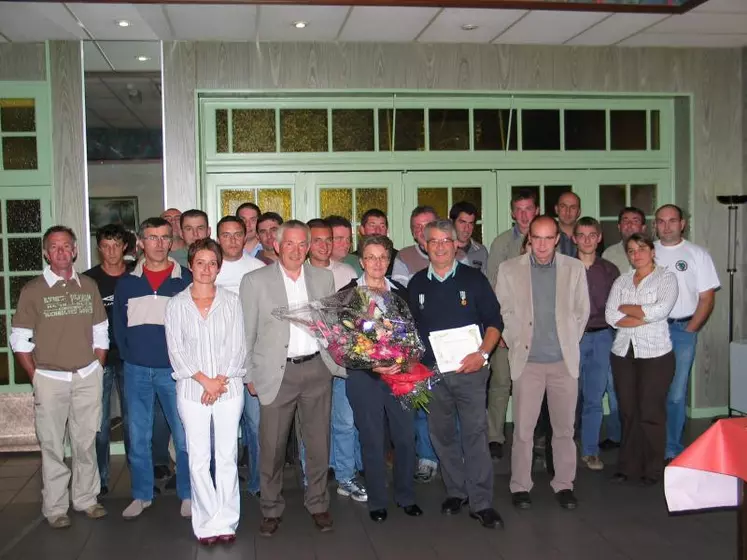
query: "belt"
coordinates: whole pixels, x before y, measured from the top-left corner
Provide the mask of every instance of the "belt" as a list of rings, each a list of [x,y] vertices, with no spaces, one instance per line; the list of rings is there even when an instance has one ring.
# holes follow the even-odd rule
[[[667,321],[669,324],[678,323],[686,323],[688,322],[692,319],[693,315],[685,317],[679,318],[668,318]]]
[[[607,330],[610,327],[606,326],[605,327],[589,328],[588,327],[585,331],[585,333],[593,333]]]
[[[287,362],[289,362],[297,365],[298,364],[304,363],[311,360],[316,357],[321,353],[316,352],[315,353],[303,356],[300,356],[291,358],[287,358]]]

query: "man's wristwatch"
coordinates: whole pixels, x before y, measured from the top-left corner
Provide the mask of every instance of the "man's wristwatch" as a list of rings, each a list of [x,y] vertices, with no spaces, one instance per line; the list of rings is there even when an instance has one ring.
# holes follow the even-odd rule
[[[489,360],[489,353],[484,351],[479,351],[478,349],[478,351],[483,358],[486,364]]]

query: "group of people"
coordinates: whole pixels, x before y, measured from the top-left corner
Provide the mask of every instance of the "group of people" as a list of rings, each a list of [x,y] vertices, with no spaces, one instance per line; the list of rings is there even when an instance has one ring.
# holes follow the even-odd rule
[[[42,449],[43,513],[53,528],[70,527],[69,505],[95,519],[107,515],[98,498],[108,491],[109,402],[114,383],[120,396],[133,499],[122,515],[134,520],[152,505],[161,448],[173,440],[181,512],[202,544],[233,543],[240,514],[237,460],[241,446],[249,468],[248,491],[259,499],[262,516],[259,533],[269,537],[279,529],[285,505],[282,493],[287,441],[294,424],[301,447],[305,505],[320,532],[334,529],[329,509],[328,470],[333,469],[338,494],[367,504],[372,521],[385,522],[389,505],[387,457],[391,451],[394,503],[410,516],[421,516],[413,485],[441,474],[447,494],[440,511],[452,516],[464,509],[486,528],[504,525],[493,505],[493,462],[502,458],[509,395],[514,399],[510,491],[514,507],[531,508],[533,452],[542,441],[559,506],[574,509],[578,438],[582,464],[592,470],[603,470],[600,448],[605,393],[610,407],[603,447],[621,447],[614,481],[657,482],[666,462],[681,452],[688,382],[698,332],[710,315],[719,281],[708,251],[683,239],[686,222],[679,207],[667,204],[655,211],[656,243],[647,235],[645,214],[633,206],[621,210],[618,221],[621,241],[602,252],[602,227],[596,219],[581,216],[581,200],[572,192],[563,193],[555,208],[558,219],[540,214],[535,192],[519,189],[510,201],[514,227],[498,236],[488,249],[473,238],[479,210],[469,202],[456,202],[446,220],[428,205],[413,209],[410,222],[414,244],[397,251],[388,237],[387,215],[375,208],[362,215],[357,250],[352,254],[353,227],[343,216],[299,222],[245,203],[215,224],[215,239],[204,211],[170,209],[141,223],[137,235],[139,259],[129,267],[127,231],[114,224],[96,232],[101,264],[79,276],[73,266],[77,253],[75,233],[65,226],[51,227],[43,236],[45,272],[23,288],[12,323],[10,345],[34,384],[37,433]],[[476,324],[482,336],[480,346],[433,387],[428,412],[403,409],[381,377],[399,373],[399,366],[349,371],[335,363],[311,333],[272,314],[276,308],[309,302],[355,286],[394,293],[407,302],[426,351],[421,362],[431,368],[436,364],[429,333]],[[72,447],[72,488],[63,452],[66,430]]]

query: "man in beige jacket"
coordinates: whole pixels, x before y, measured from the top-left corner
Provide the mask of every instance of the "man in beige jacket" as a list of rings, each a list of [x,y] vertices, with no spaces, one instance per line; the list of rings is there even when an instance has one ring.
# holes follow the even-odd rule
[[[513,504],[522,510],[531,507],[530,493],[533,484],[531,475],[533,440],[534,431],[545,391],[554,432],[553,439],[553,456],[556,474],[550,484],[562,508],[573,509],[578,504],[572,489],[576,471],[576,448],[573,440],[580,358],[579,343],[583,335],[590,311],[585,267],[579,260],[555,252],[560,232],[557,222],[549,216],[539,216],[533,220],[529,230],[531,248],[528,254],[508,260],[500,265],[496,285],[496,291],[505,324],[503,337],[508,347],[514,399],[514,437],[512,451],[512,476],[510,484]]]

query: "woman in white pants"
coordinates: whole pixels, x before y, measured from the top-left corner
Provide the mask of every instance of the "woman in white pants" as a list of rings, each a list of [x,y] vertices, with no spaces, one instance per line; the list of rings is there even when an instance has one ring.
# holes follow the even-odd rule
[[[218,243],[206,237],[190,245],[188,259],[194,282],[186,289],[172,298],[167,305],[165,324],[169,355],[177,385],[177,406],[186,434],[192,492],[192,524],[194,533],[201,544],[230,543],[234,541],[240,513],[239,484],[237,466],[237,432],[243,408],[244,390],[242,382],[246,352],[242,312],[238,296],[214,284],[222,263],[222,253]],[[210,474],[211,449],[211,419],[214,431],[215,485]]]

